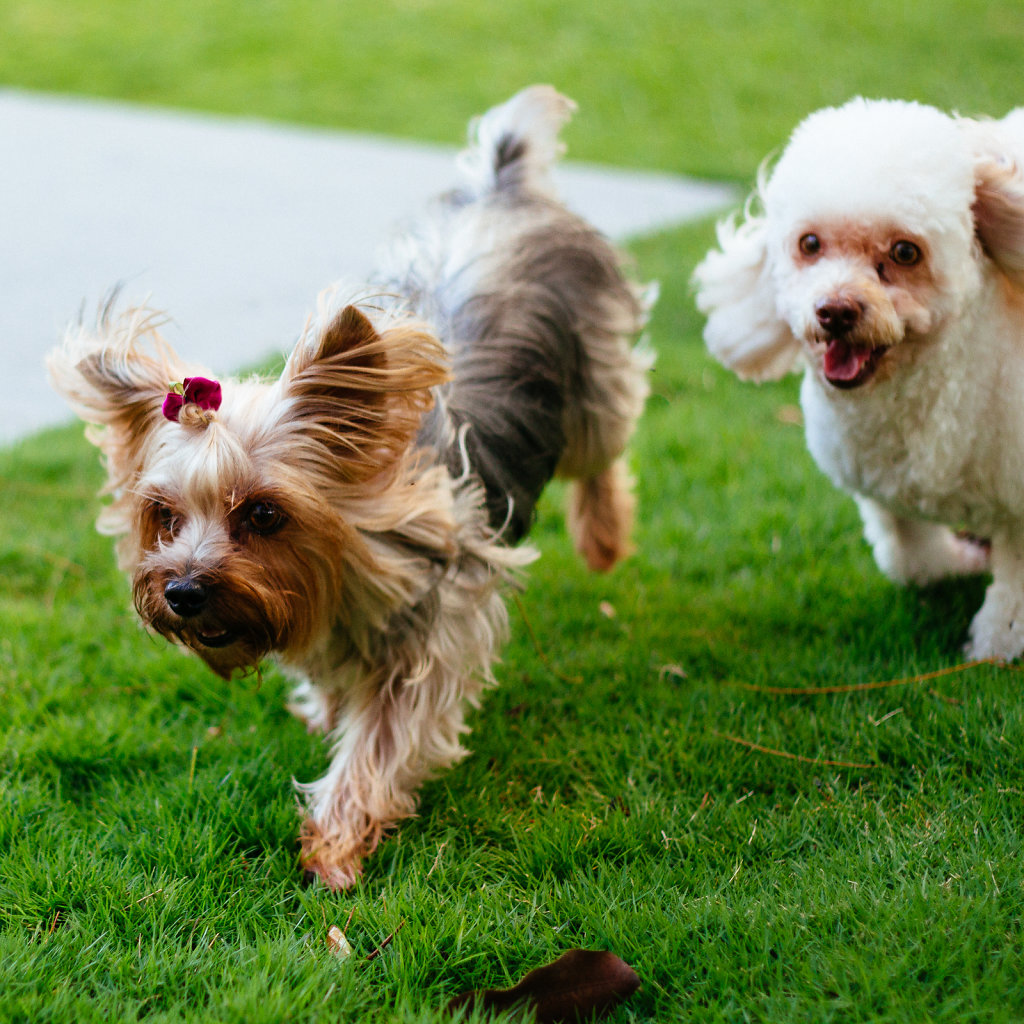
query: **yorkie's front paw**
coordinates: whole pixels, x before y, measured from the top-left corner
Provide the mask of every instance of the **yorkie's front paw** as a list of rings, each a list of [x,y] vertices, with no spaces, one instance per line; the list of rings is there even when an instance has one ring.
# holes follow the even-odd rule
[[[324,833],[313,819],[307,818],[303,823],[300,835],[302,865],[307,875],[318,879],[332,891],[342,891],[352,887],[362,872],[362,859],[372,853],[375,845],[371,846],[366,843]]]

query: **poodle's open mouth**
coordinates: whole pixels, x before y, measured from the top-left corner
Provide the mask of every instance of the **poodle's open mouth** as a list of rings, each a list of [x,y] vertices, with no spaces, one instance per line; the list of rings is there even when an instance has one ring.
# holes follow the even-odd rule
[[[842,389],[852,389],[863,384],[873,376],[879,362],[887,350],[887,346],[874,346],[853,344],[841,338],[828,338],[823,360],[823,370],[826,380],[835,387]]]

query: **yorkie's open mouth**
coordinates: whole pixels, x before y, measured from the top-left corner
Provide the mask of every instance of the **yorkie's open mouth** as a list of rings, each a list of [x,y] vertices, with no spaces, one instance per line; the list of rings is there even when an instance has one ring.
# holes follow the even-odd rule
[[[234,642],[235,638],[234,634],[226,630],[221,630],[208,633],[197,631],[194,634],[195,640],[204,647],[216,649],[228,646]]]
[[[853,389],[863,384],[873,376],[881,359],[888,350],[888,346],[875,346],[854,344],[842,338],[828,337],[825,341],[826,347],[823,359],[823,372],[827,382],[840,389]]]

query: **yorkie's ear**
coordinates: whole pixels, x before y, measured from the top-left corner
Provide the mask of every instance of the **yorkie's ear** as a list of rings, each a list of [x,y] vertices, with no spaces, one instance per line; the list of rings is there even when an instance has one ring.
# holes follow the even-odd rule
[[[434,404],[430,389],[448,379],[443,346],[422,324],[411,320],[397,320],[378,331],[368,317],[354,305],[348,305],[319,328],[308,331],[288,360],[282,376],[283,397],[293,399],[294,416],[305,434],[318,442],[331,459],[331,472],[347,482],[361,481],[392,465],[408,448],[425,413]]]
[[[92,330],[81,323],[68,329],[61,346],[46,359],[51,383],[85,422],[104,429],[87,431],[87,436],[106,454],[110,491],[120,488],[140,470],[145,441],[161,417],[161,406],[173,379],[180,379],[184,373],[174,353],[155,329],[162,316],[145,308],[130,309],[115,318],[108,302]]]

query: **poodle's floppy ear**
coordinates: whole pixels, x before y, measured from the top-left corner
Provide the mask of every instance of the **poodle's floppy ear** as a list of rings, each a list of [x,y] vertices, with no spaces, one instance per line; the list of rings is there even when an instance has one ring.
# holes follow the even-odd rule
[[[990,151],[978,154],[975,163],[975,198],[972,208],[977,236],[988,255],[1018,286],[1024,287],[1024,170],[1018,161],[1006,154]],[[1024,114],[1018,118],[1024,125]]]
[[[410,319],[399,320],[378,331],[366,314],[354,305],[348,305],[332,316],[322,313],[320,325],[309,329],[290,356],[282,375],[283,394],[292,400],[293,418],[306,436],[319,442],[317,460],[331,460],[331,474],[350,483],[363,480],[392,465],[409,447],[423,416],[433,403],[431,389],[448,378],[444,350],[439,341],[422,325]]]
[[[746,218],[739,226],[732,217],[720,223],[717,231],[719,249],[712,249],[694,271],[693,281],[697,290],[697,307],[709,317],[703,335],[712,355],[743,378],[758,381],[778,379],[794,368],[800,354],[799,344],[776,311],[774,288],[768,271],[766,245],[767,231],[765,218],[748,212]]]
[[[46,358],[51,385],[64,397],[79,417],[91,426],[86,435],[106,456],[108,478],[107,491],[118,491],[140,471],[145,444],[153,428],[162,421],[161,406],[174,379],[182,379],[184,371],[173,352],[155,328],[164,317],[146,308],[129,309],[115,317],[110,301],[102,308],[94,328],[78,323],[67,330],[62,344]]]

